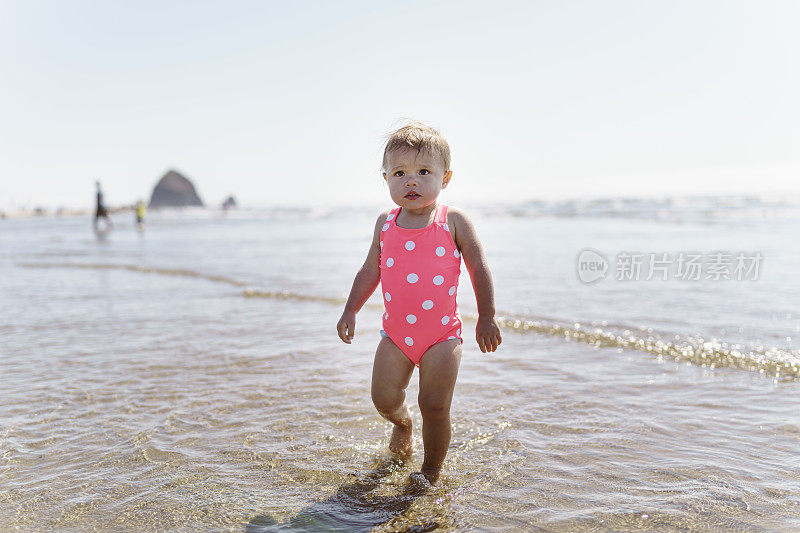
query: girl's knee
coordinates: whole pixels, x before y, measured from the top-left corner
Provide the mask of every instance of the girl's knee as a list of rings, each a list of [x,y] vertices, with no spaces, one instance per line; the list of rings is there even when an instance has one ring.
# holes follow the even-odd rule
[[[419,407],[421,413],[424,418],[441,418],[443,419],[449,417],[451,400],[449,398],[442,395],[420,395],[418,398]]]
[[[404,393],[401,391],[394,391],[380,390],[373,388],[372,391],[372,400],[375,407],[380,413],[385,413],[390,414],[395,412],[402,406],[404,399]]]

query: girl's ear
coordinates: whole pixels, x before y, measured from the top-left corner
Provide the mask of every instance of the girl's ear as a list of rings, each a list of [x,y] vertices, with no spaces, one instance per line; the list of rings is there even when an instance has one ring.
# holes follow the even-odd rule
[[[448,184],[452,177],[453,173],[452,170],[448,171],[447,171],[443,177],[442,188],[445,188]]]

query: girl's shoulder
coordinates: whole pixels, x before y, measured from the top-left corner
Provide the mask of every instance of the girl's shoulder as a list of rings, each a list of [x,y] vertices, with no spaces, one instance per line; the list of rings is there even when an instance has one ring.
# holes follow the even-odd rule
[[[388,229],[388,224],[391,220],[390,216],[396,209],[388,209],[383,211],[379,214],[375,223],[375,234],[378,235],[382,231]]]
[[[447,221],[448,225],[456,225],[460,223],[465,223],[469,222],[469,218],[462,208],[451,205],[447,205]]]
[[[400,209],[398,205],[397,207],[384,210],[379,214],[378,219],[376,223],[382,226],[385,222],[390,221],[396,216]]]
[[[378,216],[378,221],[384,222],[389,218],[392,213],[396,211],[397,207],[392,209],[386,209],[380,212]]]
[[[387,220],[388,216],[391,212],[391,210],[385,210],[380,213],[377,218],[375,224],[375,236],[379,235],[385,224]]]
[[[474,232],[471,220],[464,210],[458,207],[447,205],[447,211],[446,222],[452,236],[456,245],[460,250],[462,246],[462,237],[471,233]]]

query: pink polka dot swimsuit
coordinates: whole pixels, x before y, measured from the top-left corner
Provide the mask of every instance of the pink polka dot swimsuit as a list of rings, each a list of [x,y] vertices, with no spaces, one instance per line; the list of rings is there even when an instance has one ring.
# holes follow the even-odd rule
[[[456,301],[461,261],[460,255],[447,225],[447,206],[438,203],[433,223],[425,228],[411,229],[399,227],[396,222],[400,207],[391,211],[381,231],[380,280],[385,309],[381,334],[390,338],[415,365],[419,366],[422,356],[428,348],[437,343],[450,339],[461,339],[461,320]]]

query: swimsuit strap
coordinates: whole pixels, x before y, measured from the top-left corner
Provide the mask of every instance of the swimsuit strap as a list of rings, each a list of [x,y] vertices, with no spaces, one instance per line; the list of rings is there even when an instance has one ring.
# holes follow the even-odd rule
[[[434,223],[446,223],[447,217],[448,206],[443,204],[438,204],[436,210],[434,217]],[[397,207],[390,212],[390,215],[393,214],[395,224],[398,215],[402,208],[403,207]]]
[[[436,223],[446,223],[447,217],[448,206],[440,203],[437,207],[437,210],[434,221]]]

